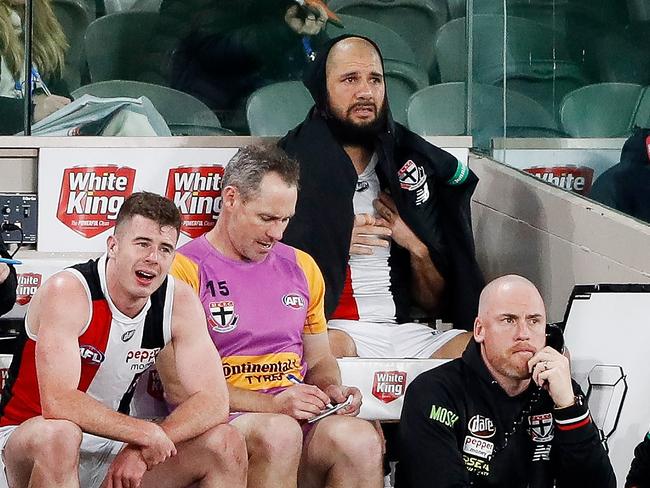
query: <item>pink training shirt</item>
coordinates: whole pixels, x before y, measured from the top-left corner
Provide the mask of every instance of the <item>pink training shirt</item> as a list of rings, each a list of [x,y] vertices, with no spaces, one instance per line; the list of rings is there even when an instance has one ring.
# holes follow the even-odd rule
[[[304,377],[307,367],[303,359],[303,334],[318,334],[327,332],[323,306],[324,282],[321,273],[313,259],[307,253],[277,242],[263,261],[255,262],[235,260],[225,257],[211,245],[204,235],[178,248],[170,274],[191,285],[199,295],[204,308],[210,334],[221,356],[226,380],[235,387],[251,390],[273,393],[292,385],[288,375],[293,375],[301,381]]]

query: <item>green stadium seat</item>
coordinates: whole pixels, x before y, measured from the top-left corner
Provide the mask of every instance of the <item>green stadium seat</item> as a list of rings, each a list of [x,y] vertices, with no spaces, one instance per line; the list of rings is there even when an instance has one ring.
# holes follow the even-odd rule
[[[274,83],[260,88],[249,96],[246,108],[246,115],[251,135],[256,136],[283,136],[291,129],[303,121],[314,102],[309,92],[302,82],[296,81]]]
[[[643,92],[634,119],[634,126],[646,128],[650,127],[650,87],[646,87]]]
[[[351,15],[364,18],[389,27],[403,38],[412,49],[416,56],[417,62],[427,73],[431,73],[435,65],[435,53],[433,47],[433,40],[435,33],[449,18],[448,8],[446,2],[430,0],[330,0],[327,5],[337,13]]]
[[[350,15],[342,15],[340,17],[344,27],[342,28],[329,23],[326,26],[325,32],[328,38],[334,38],[346,34],[356,34],[372,39],[379,47],[385,60],[393,60],[416,64],[416,57],[412,48],[399,34],[388,27],[370,20]]]
[[[163,0],[136,0],[129,10],[133,11],[160,12],[160,7]]]
[[[625,83],[601,83],[582,87],[567,94],[562,101],[560,109],[560,119],[564,131],[572,137],[627,137],[631,134],[635,117],[645,90],[641,85]]]
[[[92,22],[88,27],[85,37],[85,47],[91,83],[109,80],[138,80],[144,69],[143,60],[148,54],[147,49],[156,27],[158,16],[157,12],[135,12],[127,11],[104,16]]]
[[[474,40],[473,65],[474,80],[479,83],[497,85],[502,84],[505,76],[509,90],[518,91],[536,100],[551,113],[555,113],[564,94],[589,82],[580,65],[570,57],[563,34],[538,23],[521,18],[495,15],[474,15],[473,20],[473,36]],[[467,55],[465,29],[465,18],[453,19],[439,30],[435,42],[438,64],[442,82],[463,81],[467,78]],[[503,52],[504,22],[506,26],[506,60],[504,73]]]
[[[396,61],[386,60],[384,63],[384,73],[386,89],[390,106],[393,117],[396,121],[406,125],[407,121],[407,110],[410,96],[417,91],[428,85],[428,78],[425,72],[418,67],[410,64]]]
[[[444,135],[467,135],[466,117],[467,103],[465,82],[450,82],[426,87],[411,96],[407,112],[408,127],[413,131],[423,136]],[[554,120],[542,106],[530,98],[516,92],[508,92],[506,96],[506,134],[513,137],[559,137],[563,135]],[[472,130],[475,146],[488,148],[491,137],[502,137],[504,132],[503,127],[503,93],[500,88],[488,85],[472,84]]]

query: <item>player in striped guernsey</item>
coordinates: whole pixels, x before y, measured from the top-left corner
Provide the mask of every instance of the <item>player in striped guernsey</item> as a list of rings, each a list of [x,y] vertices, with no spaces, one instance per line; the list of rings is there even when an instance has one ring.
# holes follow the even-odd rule
[[[180,227],[180,214],[172,202],[152,193],[136,193],[125,201],[117,218],[115,232],[107,241],[107,253],[98,259],[66,269],[48,280],[33,298],[26,320],[21,348],[15,356],[3,396],[0,415],[0,443],[4,465],[0,478],[1,487],[100,487],[181,487],[196,482],[203,487],[245,487],[246,463],[245,445],[236,430],[224,423],[228,414],[228,394],[221,370],[201,366],[221,360],[206,331],[201,305],[189,287],[166,276],[172,261]],[[173,357],[180,381],[189,394],[187,400],[159,424],[128,416],[129,404],[138,376],[153,364],[159,351],[167,344],[173,347]]]

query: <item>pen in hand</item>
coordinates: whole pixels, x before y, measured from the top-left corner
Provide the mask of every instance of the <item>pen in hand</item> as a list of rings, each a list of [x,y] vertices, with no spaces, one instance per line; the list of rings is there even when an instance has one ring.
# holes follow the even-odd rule
[[[294,375],[290,373],[290,374],[287,375],[287,379],[293,383],[296,384],[305,384],[299,378]],[[329,409],[334,408],[334,406],[331,402],[326,404],[326,407]]]

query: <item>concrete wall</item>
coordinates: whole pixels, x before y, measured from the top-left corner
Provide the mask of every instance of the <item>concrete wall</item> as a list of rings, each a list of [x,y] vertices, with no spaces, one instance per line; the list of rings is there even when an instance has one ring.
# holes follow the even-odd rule
[[[574,284],[607,283],[650,283],[650,226],[625,216],[591,201],[551,186],[537,179],[483,157],[471,155],[470,166],[481,179],[473,198],[473,221],[478,258],[487,280],[508,273],[522,274],[536,283],[546,301],[549,321],[562,320],[567,302]]]

